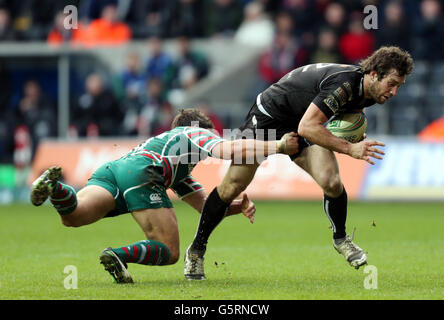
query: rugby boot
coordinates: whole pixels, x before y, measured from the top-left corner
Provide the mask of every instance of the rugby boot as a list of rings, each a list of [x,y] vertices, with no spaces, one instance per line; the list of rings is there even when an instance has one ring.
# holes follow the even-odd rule
[[[102,251],[100,258],[100,263],[104,265],[105,270],[108,271],[116,283],[133,283],[132,278],[127,269],[127,264],[119,258],[117,254],[116,255],[110,246]]]
[[[186,250],[184,259],[185,261],[184,274],[187,280],[206,280],[204,272],[204,256],[205,250],[200,251],[191,249],[191,246]]]
[[[341,239],[333,239],[333,245],[337,252],[343,255],[349,264],[356,269],[359,269],[360,266],[367,264],[367,257],[364,251],[351,240],[354,240],[347,235],[346,237]]]
[[[60,178],[61,177],[62,169],[57,166],[53,166],[48,169],[39,177],[33,182],[30,195],[31,203],[35,206],[39,206],[43,204],[50,195],[53,187]]]

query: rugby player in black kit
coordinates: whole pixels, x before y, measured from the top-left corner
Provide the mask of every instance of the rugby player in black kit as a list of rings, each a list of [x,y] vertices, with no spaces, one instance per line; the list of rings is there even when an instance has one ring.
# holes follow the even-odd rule
[[[290,72],[259,95],[240,129],[250,129],[256,134],[255,138],[268,140],[269,129],[275,129],[276,136],[269,138],[278,139],[287,132],[296,132],[299,136],[299,152],[291,157],[294,162],[312,176],[324,193],[324,210],[331,224],[333,232],[333,247],[343,255],[350,265],[358,269],[368,261],[365,252],[355,244],[346,232],[347,202],[347,193],[341,181],[337,162],[333,152],[343,153],[374,165],[374,158],[381,159],[384,152],[377,147],[385,145],[381,142],[363,140],[357,143],[352,143],[334,136],[323,126],[332,116],[351,111],[359,111],[376,103],[381,104],[397,94],[399,88],[413,69],[413,61],[410,54],[397,47],[381,47],[357,66],[325,63],[321,63],[303,66]],[[248,186],[260,164],[236,164],[232,163],[221,184],[210,193],[204,206],[198,228],[193,242],[186,251],[184,273],[187,279],[201,280],[205,278],[203,265],[206,246],[210,234],[223,218],[230,203]]]

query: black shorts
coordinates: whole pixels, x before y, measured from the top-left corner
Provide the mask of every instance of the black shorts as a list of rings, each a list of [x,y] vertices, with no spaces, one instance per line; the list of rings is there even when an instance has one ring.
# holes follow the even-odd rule
[[[274,140],[280,140],[284,134],[291,132],[297,133],[297,125],[277,120],[263,113],[258,107],[256,101],[251,108],[244,122],[239,128],[240,132],[237,136],[237,138],[252,138],[265,141]],[[313,145],[305,138],[298,136],[299,150],[296,154],[289,156],[293,160],[299,156],[304,148]]]

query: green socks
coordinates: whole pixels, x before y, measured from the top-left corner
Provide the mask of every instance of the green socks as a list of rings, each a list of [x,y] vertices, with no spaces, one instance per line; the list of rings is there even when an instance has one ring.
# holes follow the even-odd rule
[[[77,205],[77,201],[76,192],[71,186],[64,184],[58,181],[54,187],[53,185],[53,190],[50,196],[50,200],[53,205],[57,211],[60,215],[64,215],[72,213],[76,209]]]
[[[147,265],[164,265],[168,263],[170,252],[167,246],[160,242],[153,240],[143,240],[136,243],[126,246],[119,248],[113,248],[112,250],[118,255],[120,259],[127,263],[135,263]]]
[[[133,244],[119,248],[114,248],[112,249],[119,257],[122,260],[126,263],[135,263],[147,265],[165,265],[169,262],[170,252],[166,245],[158,241],[152,240],[143,240]],[[72,213],[77,208],[77,202],[76,191],[71,186],[58,182],[53,188],[50,198],[52,204],[60,215],[64,215]]]

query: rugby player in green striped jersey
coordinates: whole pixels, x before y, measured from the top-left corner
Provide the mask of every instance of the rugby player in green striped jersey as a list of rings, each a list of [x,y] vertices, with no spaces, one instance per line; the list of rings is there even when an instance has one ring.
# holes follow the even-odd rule
[[[298,141],[296,133],[289,133],[277,141],[262,141],[250,139],[236,140],[226,140],[213,133],[214,126],[210,119],[198,110],[186,109],[180,111],[173,121],[172,130],[146,140],[119,159],[105,163],[94,172],[83,189],[77,192],[70,186],[59,181],[61,174],[61,167],[52,167],[46,170],[33,184],[31,192],[31,202],[36,206],[43,204],[48,198],[61,217],[64,226],[77,227],[90,224],[104,218],[130,213],[145,233],[146,239],[135,243],[116,248],[109,247],[103,250],[99,260],[117,283],[132,283],[133,281],[128,271],[128,263],[135,263],[147,265],[172,265],[179,259],[179,234],[175,211],[166,191],[170,188],[184,201],[201,213],[207,195],[202,187],[190,174],[196,164],[208,157],[212,157],[221,159],[246,161],[261,156],[266,157],[271,154],[280,153],[291,155],[298,152]],[[226,215],[243,213],[252,223],[254,220],[255,206],[244,193],[242,199],[234,200],[227,210]]]

